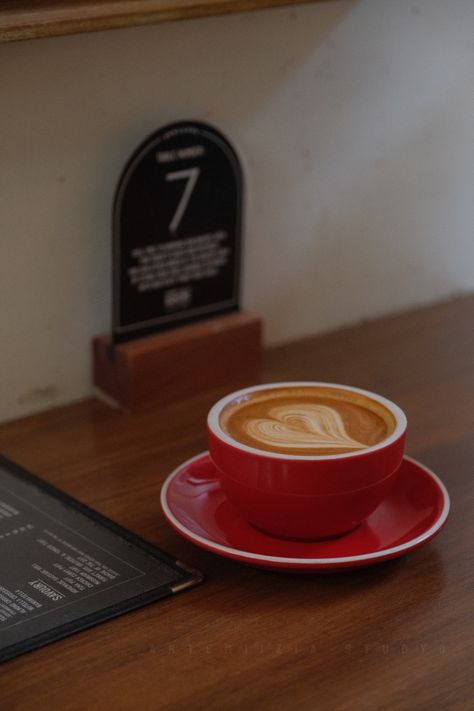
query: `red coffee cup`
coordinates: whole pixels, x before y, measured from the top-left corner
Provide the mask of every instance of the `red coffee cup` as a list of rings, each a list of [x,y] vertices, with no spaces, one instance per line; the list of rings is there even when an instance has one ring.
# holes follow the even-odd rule
[[[244,517],[257,528],[278,537],[303,540],[334,537],[350,531],[363,521],[386,497],[394,483],[403,457],[407,423],[405,414],[398,406],[381,396],[361,389],[343,385],[313,382],[289,382],[250,387],[230,394],[218,401],[210,410],[207,420],[209,453],[220,475],[222,486],[229,499]],[[340,454],[303,455],[265,450],[240,442],[222,428],[221,413],[228,406],[246,402],[253,394],[272,389],[295,388],[328,388],[355,394],[383,406],[393,417],[393,431],[384,439],[375,445]]]

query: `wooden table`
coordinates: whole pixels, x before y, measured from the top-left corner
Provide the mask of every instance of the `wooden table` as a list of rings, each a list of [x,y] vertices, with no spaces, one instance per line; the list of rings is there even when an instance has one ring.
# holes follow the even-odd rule
[[[332,334],[273,349],[266,355],[265,380],[302,379],[342,382],[378,391],[399,403],[409,417],[408,453],[424,462],[442,477],[453,499],[450,519],[438,538],[403,558],[355,572],[326,575],[279,574],[246,567],[196,548],[172,530],[159,511],[160,484],[174,466],[206,448],[204,421],[209,406],[223,392],[210,392],[195,399],[132,416],[123,414],[90,400],[0,427],[0,450],[69,493],[205,573],[205,584],[8,662],[0,670],[0,707],[3,711],[41,709],[337,709],[468,709],[473,698],[472,641],[474,636],[472,606],[473,477],[474,297],[467,297],[429,308],[364,324]]]

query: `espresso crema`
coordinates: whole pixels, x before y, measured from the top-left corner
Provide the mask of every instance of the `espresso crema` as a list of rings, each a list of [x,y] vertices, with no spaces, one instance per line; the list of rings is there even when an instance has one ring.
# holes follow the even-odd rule
[[[394,432],[396,425],[395,416],[383,404],[360,393],[343,389],[319,386],[288,386],[254,391],[227,404],[220,414],[219,423],[224,432],[237,441],[252,448],[278,453],[305,456],[340,454],[362,450],[382,442]]]

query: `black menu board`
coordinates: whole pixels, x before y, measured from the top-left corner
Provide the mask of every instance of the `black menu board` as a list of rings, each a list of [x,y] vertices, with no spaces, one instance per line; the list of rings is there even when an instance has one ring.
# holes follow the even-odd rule
[[[119,342],[236,310],[239,306],[239,292],[242,197],[243,176],[239,159],[229,140],[217,129],[201,122],[185,121],[165,126],[147,138],[132,154],[121,175],[115,197],[113,213],[113,341]]]
[[[0,457],[0,662],[196,584],[202,579],[199,573],[176,561],[172,557],[34,476],[5,458]]]

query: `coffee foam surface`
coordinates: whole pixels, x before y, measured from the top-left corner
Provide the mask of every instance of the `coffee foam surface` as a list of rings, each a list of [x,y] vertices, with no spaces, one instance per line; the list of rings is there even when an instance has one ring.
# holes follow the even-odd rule
[[[220,425],[232,438],[250,447],[278,453],[308,456],[339,454],[358,451],[377,444],[387,438],[394,431],[396,424],[395,417],[384,405],[360,393],[342,389],[318,386],[294,386],[290,387],[259,390],[226,405],[220,415]]]

